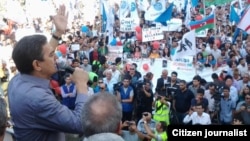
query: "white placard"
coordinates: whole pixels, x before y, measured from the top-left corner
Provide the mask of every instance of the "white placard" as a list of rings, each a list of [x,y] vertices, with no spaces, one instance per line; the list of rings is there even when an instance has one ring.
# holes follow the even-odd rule
[[[136,26],[135,21],[133,18],[124,18],[120,20],[120,31],[124,32],[128,32],[135,31],[135,24]]]
[[[143,28],[142,31],[142,41],[145,42],[158,40],[162,40],[164,37],[162,29],[159,27],[153,27],[149,28]]]
[[[80,45],[78,44],[72,44],[71,47],[72,52],[73,51],[77,51],[80,50]]]

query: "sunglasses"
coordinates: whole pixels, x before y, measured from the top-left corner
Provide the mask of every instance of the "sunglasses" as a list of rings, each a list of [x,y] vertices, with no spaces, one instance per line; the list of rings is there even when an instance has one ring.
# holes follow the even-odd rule
[[[132,68],[131,68],[130,70],[136,70]]]
[[[100,81],[100,82],[97,83],[104,83]]]
[[[106,88],[103,87],[100,87],[102,90]]]

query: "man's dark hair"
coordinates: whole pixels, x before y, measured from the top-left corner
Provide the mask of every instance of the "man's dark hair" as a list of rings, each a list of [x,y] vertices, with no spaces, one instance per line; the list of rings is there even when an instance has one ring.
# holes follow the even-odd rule
[[[180,80],[179,84],[180,83],[181,83],[185,85],[188,83],[184,80]]]
[[[197,93],[200,93],[204,95],[204,89],[200,88],[198,88]]]
[[[196,80],[200,82],[201,81],[201,77],[198,75],[197,75],[193,77],[193,80]]]
[[[203,103],[196,103],[195,106],[201,106],[204,110],[205,107]]]
[[[47,38],[43,35],[30,35],[32,36],[27,36],[22,38],[15,46],[12,53],[12,57],[14,61],[19,72],[23,74],[30,74],[34,69],[32,64],[34,60],[42,61],[44,60],[43,55],[43,47],[47,42]]]
[[[177,76],[178,76],[178,73],[175,71],[174,71],[170,74],[174,75],[173,74]]]
[[[81,62],[77,59],[73,59],[72,62],[73,65],[75,62],[79,63]]]
[[[226,90],[230,91],[230,88],[228,86],[224,86],[223,89],[224,90]]]
[[[167,125],[165,121],[160,121],[161,127],[163,130],[164,131],[166,132],[167,130]]]
[[[218,74],[214,73],[211,75],[212,79],[218,79],[218,77],[219,79]]]

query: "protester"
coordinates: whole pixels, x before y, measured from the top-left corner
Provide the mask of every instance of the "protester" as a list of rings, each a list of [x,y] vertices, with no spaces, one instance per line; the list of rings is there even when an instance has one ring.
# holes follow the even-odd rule
[[[82,110],[87,97],[87,90],[88,74],[81,69],[76,68],[72,75],[72,79],[76,86],[77,92],[77,96],[75,104],[75,109],[71,110],[57,101],[49,87],[49,82],[51,75],[55,73],[56,71],[54,56],[54,51],[62,34],[65,32],[67,25],[67,19],[68,17],[64,4],[58,8],[57,14],[53,18],[54,24],[56,28],[49,43],[47,41],[46,37],[42,35],[33,35],[24,37],[15,45],[12,56],[17,68],[20,73],[18,74],[9,82],[8,93],[11,117],[14,124],[13,128],[14,130],[16,139],[20,141],[30,141],[39,140],[54,141],[58,140],[62,141],[66,139],[63,132],[74,133],[83,133],[82,120]]]

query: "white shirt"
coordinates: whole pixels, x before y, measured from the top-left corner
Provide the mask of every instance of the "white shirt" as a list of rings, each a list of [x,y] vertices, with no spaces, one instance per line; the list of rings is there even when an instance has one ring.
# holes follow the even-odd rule
[[[112,71],[111,69],[112,77],[113,78],[117,81],[120,81],[121,75],[120,71],[118,70]]]
[[[230,89],[230,97],[233,101],[237,102],[238,100],[238,93],[237,88],[236,88],[233,86],[231,86]]]
[[[193,126],[194,125],[198,124],[205,125],[209,125],[211,124],[211,120],[209,114],[208,114],[204,112],[203,112],[201,116],[198,115],[197,112],[193,112],[190,116],[188,113],[188,116],[187,114],[183,120],[184,123],[188,123],[188,122],[192,121]]]
[[[107,80],[106,76],[104,79],[103,77],[103,82],[106,84],[108,89],[111,94],[113,94],[114,91],[113,90],[114,83],[115,85],[118,81],[113,78],[110,79],[112,80]]]
[[[210,111],[214,111],[215,107],[214,103],[215,101],[215,99],[211,97],[214,95],[210,94],[210,90],[206,90],[204,94],[204,98],[207,98],[208,102],[208,110]]]
[[[88,96],[90,96],[94,94],[94,92],[93,88],[89,87],[88,88],[88,94],[87,92]]]
[[[246,66],[244,66],[240,64],[236,67],[239,69],[241,76],[245,74],[246,73],[248,73],[248,66],[246,62],[245,65]]]

